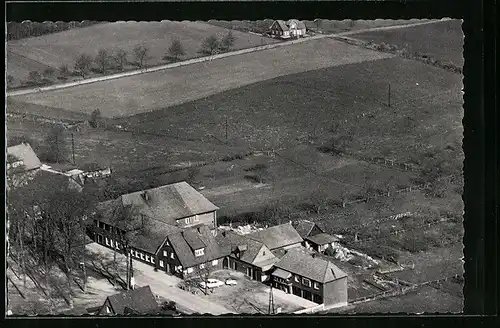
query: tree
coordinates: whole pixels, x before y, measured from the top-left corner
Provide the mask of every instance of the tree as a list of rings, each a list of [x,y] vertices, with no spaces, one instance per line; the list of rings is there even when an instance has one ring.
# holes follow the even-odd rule
[[[115,57],[114,57],[117,64],[119,70],[123,70],[125,65],[127,62],[127,53],[126,51],[122,49],[118,49],[116,52]]]
[[[60,66],[58,70],[59,70],[59,75],[62,79],[66,79],[70,74],[68,67],[66,64],[64,64]]]
[[[11,87],[14,81],[14,77],[11,75],[7,75],[7,80],[6,78],[7,84],[7,86]]]
[[[30,71],[28,75],[28,80],[31,82],[36,83],[40,82],[41,78],[41,76],[39,72],[37,71]]]
[[[50,67],[46,68],[43,72],[43,76],[46,78],[52,78],[54,76],[55,72],[54,68]]]
[[[176,39],[174,40],[173,40],[171,45],[168,50],[168,56],[172,58],[174,61],[178,61],[180,57],[185,55],[185,51],[180,41],[181,40]]]
[[[148,59],[149,59],[148,52],[149,54],[149,50],[147,47],[139,45],[138,45],[133,49],[135,60],[136,60],[136,64],[141,68],[145,67]]]
[[[219,41],[215,35],[211,35],[206,38],[203,42],[199,51],[198,52],[203,55],[212,55],[216,53],[219,48]]]
[[[47,147],[47,150],[45,154],[45,160],[52,163],[58,163],[64,160],[67,151],[66,146],[66,140],[64,135],[64,131],[62,127],[58,125],[51,130],[45,139],[45,143]]]
[[[83,79],[87,75],[92,67],[92,57],[86,54],[82,54],[76,59],[74,68]]]
[[[90,125],[95,128],[99,127],[101,124],[102,118],[101,113],[99,109],[95,109],[91,114]]]
[[[107,69],[109,65],[110,57],[106,49],[100,49],[95,59],[96,64],[98,65],[99,69],[102,74],[105,74]]]
[[[231,31],[229,31],[222,39],[219,46],[222,51],[229,51],[232,46],[233,46],[235,42],[235,38]]]

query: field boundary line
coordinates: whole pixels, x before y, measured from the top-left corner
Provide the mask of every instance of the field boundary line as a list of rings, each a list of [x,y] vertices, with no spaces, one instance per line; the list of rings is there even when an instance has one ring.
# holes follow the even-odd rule
[[[123,72],[65,83],[27,89],[11,91],[6,91],[6,97],[22,95],[46,91],[62,89],[87,84],[99,82],[132,76],[174,68],[223,58],[233,56],[287,46],[324,38],[341,37],[347,35],[362,33],[381,30],[386,30],[417,26],[422,25],[431,24],[450,19],[443,19],[438,21],[429,21],[402,25],[386,26],[355,31],[351,31],[329,34],[321,34],[282,42],[243,49],[207,56],[195,58],[175,63],[171,63],[163,65]]]

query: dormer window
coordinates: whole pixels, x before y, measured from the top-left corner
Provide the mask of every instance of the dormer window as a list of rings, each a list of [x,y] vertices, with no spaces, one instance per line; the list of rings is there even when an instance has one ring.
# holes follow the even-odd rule
[[[203,256],[204,254],[204,248],[199,249],[195,250],[195,256]]]

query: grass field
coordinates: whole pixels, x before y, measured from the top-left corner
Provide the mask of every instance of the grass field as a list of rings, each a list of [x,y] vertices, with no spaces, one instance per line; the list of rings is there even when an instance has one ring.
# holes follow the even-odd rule
[[[196,64],[109,81],[100,82],[64,89],[13,97],[12,99],[46,106],[66,109],[72,111],[90,113],[98,107],[104,117],[127,116],[188,102],[228,90],[277,77],[316,69],[390,57],[391,55],[363,49],[337,41],[321,39],[283,47],[235,56],[203,63]],[[202,106],[197,115],[205,115],[210,111],[209,117],[219,113]],[[169,123],[175,124],[175,120]]]
[[[71,70],[78,55],[85,53],[94,57],[101,48],[113,52],[121,48],[129,53],[128,60],[133,61],[132,49],[139,44],[150,48],[148,65],[164,64],[163,58],[173,39],[179,39],[183,45],[186,55],[182,58],[191,58],[199,56],[197,53],[205,37],[212,35],[220,37],[227,33],[227,29],[202,22],[194,22],[184,21],[180,22],[163,21],[159,22],[121,22],[107,23],[31,38],[9,41],[7,45],[7,74],[12,75],[17,83],[27,78],[29,72],[35,70],[41,74],[45,68],[50,67],[56,69],[65,63]],[[234,31],[235,41],[233,49],[239,49],[277,42],[276,40],[241,32]],[[131,68],[130,64],[125,68]]]
[[[351,37],[379,44],[383,42],[396,45],[401,48],[408,44],[410,52],[417,52],[439,60],[445,62],[449,62],[457,66],[462,67],[464,62],[463,53],[463,34],[460,20],[447,21],[395,30],[368,32],[352,35]]]

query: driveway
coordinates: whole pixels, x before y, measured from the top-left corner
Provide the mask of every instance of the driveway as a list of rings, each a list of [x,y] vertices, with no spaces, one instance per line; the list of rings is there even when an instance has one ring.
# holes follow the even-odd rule
[[[153,267],[133,259],[135,284],[139,286],[144,286],[149,285],[154,293],[162,297],[177,303],[180,309],[190,313],[210,314],[217,315],[231,313],[235,313],[222,306],[180,289],[176,287],[177,283],[182,281],[178,278],[167,274],[163,272],[155,272]],[[91,243],[86,246],[87,250],[93,253],[106,256],[112,259],[113,255],[113,251],[96,243]],[[125,260],[125,255],[119,254],[120,260]]]

